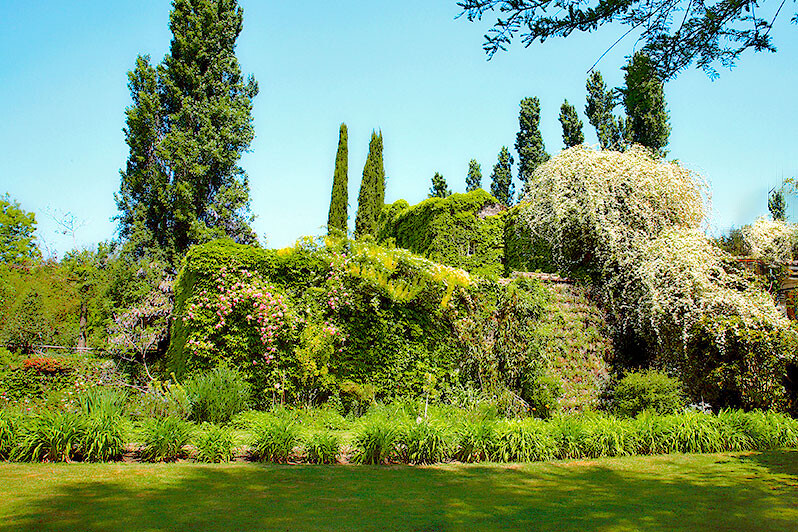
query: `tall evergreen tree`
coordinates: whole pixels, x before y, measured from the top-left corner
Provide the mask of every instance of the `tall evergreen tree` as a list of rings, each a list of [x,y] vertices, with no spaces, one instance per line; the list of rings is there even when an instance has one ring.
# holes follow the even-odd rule
[[[126,167],[121,173],[120,192],[115,196],[119,210],[120,234],[139,252],[160,251],[174,262],[192,244],[223,236],[245,243],[256,242],[250,226],[248,177],[238,163],[255,135],[252,126],[252,100],[259,90],[252,76],[245,80],[235,54],[235,43],[242,29],[243,12],[235,0],[174,0],[170,18],[170,29],[173,35],[169,53],[157,69],[151,66],[147,57],[138,57],[135,69],[128,74],[133,104],[127,109],[125,132],[130,151]]]
[[[382,135],[372,132],[369,148],[369,152],[364,166],[358,200],[358,208],[355,223],[355,236],[359,238],[367,234],[376,235],[380,212],[384,204],[384,173],[382,151]]]
[[[466,181],[466,191],[469,192],[481,188],[482,175],[481,168],[480,164],[474,159],[469,160],[469,167],[467,172]]]
[[[335,165],[330,207],[328,217],[328,233],[332,233],[335,230],[346,234],[348,216],[347,212],[348,202],[348,133],[346,123],[341,123],[339,130],[339,139]]]
[[[625,87],[620,90],[627,115],[626,126],[626,137],[629,142],[645,146],[664,156],[670,132],[669,119],[664,96],[664,85],[658,75],[653,61],[644,52],[636,52],[623,69],[625,73]]]
[[[515,147],[519,157],[518,162],[518,172],[519,180],[524,184],[524,191],[528,190],[529,182],[535,169],[541,164],[549,160],[550,156],[545,149],[543,138],[539,128],[540,114],[540,105],[538,97],[522,99],[520,103],[519,122],[519,132],[517,133]]]
[[[783,188],[775,189],[775,188],[770,191],[768,198],[768,208],[773,220],[779,220],[786,221],[786,203]]]
[[[624,149],[623,132],[625,126],[622,118],[617,118],[612,114],[616,104],[616,98],[612,91],[608,90],[600,72],[595,70],[590,73],[586,83],[587,94],[585,112],[590,124],[595,128],[601,149],[620,150]]]
[[[431,180],[432,185],[428,195],[429,198],[436,197],[441,198],[445,198],[451,195],[452,191],[449,189],[444,177],[440,173],[436,172],[435,173]]]
[[[576,110],[574,106],[570,105],[566,99],[561,107],[559,118],[562,128],[563,141],[566,148],[573,147],[584,143],[583,122],[579,118]]]
[[[491,177],[491,194],[502,204],[508,207],[512,205],[514,193],[514,185],[512,182],[512,169],[513,159],[507,147],[503,146],[500,151],[496,165],[494,165]]]

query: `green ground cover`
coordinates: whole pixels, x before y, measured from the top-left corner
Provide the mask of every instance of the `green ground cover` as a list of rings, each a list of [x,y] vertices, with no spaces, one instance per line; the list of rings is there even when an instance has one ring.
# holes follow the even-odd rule
[[[798,521],[798,451],[773,451],[761,453],[746,453],[613,458],[584,461],[563,461],[518,465],[445,465],[425,467],[313,466],[280,466],[252,464],[202,465],[184,464],[0,464],[0,531],[33,530],[256,530],[349,531],[372,530],[409,531],[506,530],[652,531],[657,530],[794,530]]]

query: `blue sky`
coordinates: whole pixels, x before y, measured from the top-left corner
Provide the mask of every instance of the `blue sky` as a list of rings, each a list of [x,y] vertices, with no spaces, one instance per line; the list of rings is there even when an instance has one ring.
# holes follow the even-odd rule
[[[300,235],[321,233],[327,215],[339,122],[349,126],[350,166],[350,226],[371,129],[383,130],[388,202],[403,198],[414,203],[426,197],[432,174],[441,172],[455,191],[463,191],[468,160],[475,157],[482,165],[485,189],[500,146],[514,144],[519,100],[538,95],[542,104],[542,132],[550,154],[563,148],[557,114],[564,97],[577,107],[584,121],[584,84],[587,70],[624,30],[620,26],[527,48],[517,45],[487,62],[480,45],[487,25],[456,20],[456,0],[384,2],[310,0],[302,3],[243,0],[245,26],[236,50],[243,70],[257,78],[261,91],[254,104],[255,141],[241,163],[250,176],[255,229],[273,248],[290,244]],[[130,104],[126,75],[140,52],[159,62],[169,47],[168,1],[105,1],[0,2],[0,145],[0,193],[7,192],[38,217],[40,239],[60,255],[74,246],[88,246],[114,236],[114,199],[127,152],[122,131],[125,107]],[[798,175],[798,69],[798,29],[785,18],[771,32],[780,51],[776,54],[747,54],[736,68],[711,81],[700,71],[687,71],[665,87],[672,125],[670,155],[705,176],[713,188],[713,232],[749,222],[766,211],[766,192],[784,178]],[[597,65],[611,86],[623,83],[620,68],[634,48],[634,40],[624,40]],[[60,234],[55,220],[71,212],[77,221],[75,236]],[[596,143],[595,133],[586,125],[587,142]]]

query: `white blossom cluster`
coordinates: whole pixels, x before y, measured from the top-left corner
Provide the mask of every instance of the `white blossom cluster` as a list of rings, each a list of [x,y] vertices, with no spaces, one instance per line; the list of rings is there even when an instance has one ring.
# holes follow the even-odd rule
[[[793,260],[793,249],[798,242],[798,226],[779,220],[772,220],[764,218],[759,218],[751,225],[744,228],[743,233],[746,242],[750,248],[752,257],[761,260],[769,266],[783,265],[785,262]]]

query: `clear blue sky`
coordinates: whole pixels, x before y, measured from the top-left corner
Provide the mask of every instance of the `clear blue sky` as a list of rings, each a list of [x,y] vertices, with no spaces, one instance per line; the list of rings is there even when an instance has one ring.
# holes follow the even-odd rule
[[[553,154],[563,148],[557,114],[565,97],[583,114],[586,70],[624,30],[618,27],[525,49],[517,44],[488,63],[482,51],[482,36],[487,26],[454,19],[458,12],[455,0],[386,2],[308,0],[302,3],[244,0],[244,30],[237,44],[241,68],[257,78],[261,91],[254,104],[255,141],[241,163],[250,176],[255,230],[275,248],[289,244],[303,234],[319,234],[326,223],[339,122],[348,123],[350,154],[350,226],[371,129],[383,130],[388,201],[404,198],[413,203],[425,198],[434,172],[441,172],[455,191],[462,191],[468,160],[475,157],[482,165],[485,186],[500,147],[514,143],[519,100],[526,96],[540,96],[545,147]],[[159,62],[169,47],[168,0],[104,2],[40,0],[0,4],[0,188],[38,216],[41,239],[60,254],[73,246],[72,236],[59,235],[53,219],[71,211],[80,223],[75,244],[83,247],[114,236],[114,196],[127,153],[122,132],[125,107],[130,104],[126,75],[140,52]],[[722,70],[719,80],[711,81],[700,71],[688,71],[665,87],[672,127],[670,154],[706,177],[713,188],[713,231],[743,224],[766,212],[766,191],[785,177],[798,176],[798,68],[798,27],[788,24],[789,13],[773,31],[778,54],[747,54],[733,71]],[[621,85],[624,57],[633,51],[634,42],[627,39],[601,61],[599,68],[610,85]],[[587,141],[595,144],[595,133],[586,125]]]

